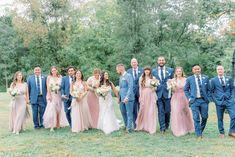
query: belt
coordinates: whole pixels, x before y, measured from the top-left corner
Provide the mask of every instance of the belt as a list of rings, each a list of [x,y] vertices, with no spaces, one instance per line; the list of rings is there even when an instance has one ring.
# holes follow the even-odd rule
[[[38,96],[38,97],[42,97],[44,95],[41,94],[39,95]]]
[[[198,99],[204,99],[204,97],[197,97],[199,98],[195,98]]]

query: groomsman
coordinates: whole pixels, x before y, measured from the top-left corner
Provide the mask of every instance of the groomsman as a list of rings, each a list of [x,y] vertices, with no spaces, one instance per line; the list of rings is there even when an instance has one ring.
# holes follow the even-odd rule
[[[71,128],[71,108],[70,110],[72,100],[72,96],[70,94],[70,85],[74,78],[75,70],[76,69],[72,66],[71,66],[67,68],[67,71],[68,75],[63,77],[62,79],[61,88],[61,92],[62,98],[64,102],[64,110],[66,114],[66,117]]]
[[[225,76],[224,75],[224,67],[222,66],[217,66],[217,74],[219,75],[211,79],[211,86],[210,90],[211,92],[211,96],[216,106],[217,117],[218,123],[218,127],[220,135],[219,137],[222,138],[224,138],[224,133],[225,135],[223,124],[223,118],[225,109],[227,109],[228,112],[230,117],[230,128],[229,133],[228,135],[234,138],[235,138],[235,115],[234,96],[233,91],[234,87],[234,83],[232,79]]]
[[[35,129],[43,128],[43,117],[45,110],[47,102],[46,101],[47,90],[46,85],[46,76],[44,76],[41,74],[41,70],[40,66],[36,66],[34,69],[34,75],[30,76],[27,81],[28,85],[29,96],[31,105],[32,105],[32,110],[34,126]]]
[[[139,78],[142,74],[143,73],[143,69],[139,67],[138,66],[138,62],[136,58],[132,58],[134,59],[131,59],[131,64],[132,68],[128,69],[127,72],[132,76],[133,80],[133,89],[134,97],[134,101],[133,108],[134,106],[133,113],[133,118],[134,128],[136,128],[136,122],[135,124],[138,115],[139,107]]]
[[[160,81],[160,85],[158,86],[156,91],[158,98],[157,102],[158,110],[158,116],[160,125],[160,129],[161,133],[164,133],[166,129],[168,129],[169,128],[170,118],[171,107],[170,106],[171,93],[167,88],[167,82],[168,80],[173,78],[174,74],[174,70],[171,68],[164,66],[166,65],[166,61],[164,57],[163,56],[159,56],[161,57],[158,57],[157,62],[158,66],[154,69],[152,71],[153,76],[154,76]]]
[[[132,76],[128,73],[127,73],[123,64],[119,64],[116,66],[116,70],[119,75],[120,75],[119,82],[120,92],[119,90],[120,100],[119,98],[120,104],[120,110],[124,121],[126,132],[129,133],[132,131],[133,127],[133,108],[134,100],[133,85],[133,81]]]
[[[209,80],[207,76],[201,74],[201,66],[198,64],[196,64],[192,66],[192,71],[194,75],[191,76],[187,78],[186,83],[184,89],[185,94],[189,101],[190,106],[192,111],[195,129],[195,132],[198,139],[200,139],[202,138],[202,134],[207,122],[208,116],[208,106],[210,98],[209,93]]]

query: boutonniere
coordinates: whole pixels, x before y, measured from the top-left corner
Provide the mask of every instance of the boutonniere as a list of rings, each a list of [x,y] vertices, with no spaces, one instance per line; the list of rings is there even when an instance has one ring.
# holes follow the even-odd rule
[[[123,78],[122,78],[123,81],[127,79]]]
[[[229,81],[228,77],[227,79],[226,77],[226,81]]]
[[[202,79],[205,79],[205,77],[202,77]]]
[[[141,73],[139,70],[138,73]]]
[[[43,79],[46,77],[42,76],[40,77]]]

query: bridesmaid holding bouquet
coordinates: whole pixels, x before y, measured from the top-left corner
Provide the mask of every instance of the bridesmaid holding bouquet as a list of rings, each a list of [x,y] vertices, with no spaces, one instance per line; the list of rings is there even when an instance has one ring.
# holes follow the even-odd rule
[[[88,87],[87,101],[91,115],[91,116],[93,123],[92,128],[97,128],[98,121],[99,117],[99,100],[95,92],[98,87],[99,87],[100,79],[100,70],[98,69],[94,69],[93,74],[93,76],[89,77],[87,81]]]
[[[18,135],[23,129],[24,124],[26,121],[26,119],[29,114],[27,104],[29,104],[29,99],[27,83],[24,82],[24,78],[22,72],[18,71],[17,71],[14,76],[14,77],[13,81],[8,92],[11,96],[12,97],[10,105],[10,129],[12,132],[13,133]]]
[[[71,84],[70,89],[70,93],[73,98],[72,100],[71,107],[71,112],[72,124],[71,131],[76,133],[84,131],[90,129],[88,128],[92,128],[92,120],[87,102],[87,87],[86,82],[83,81],[83,75],[81,71],[79,69],[76,73],[75,78]]]
[[[173,93],[171,101],[171,129],[174,136],[182,136],[186,134],[194,131],[194,127],[193,122],[191,110],[189,108],[189,103],[184,93],[184,86],[186,82],[186,79],[182,67],[176,67],[175,71],[175,75],[173,79],[168,81],[167,86],[168,84],[168,87]]]

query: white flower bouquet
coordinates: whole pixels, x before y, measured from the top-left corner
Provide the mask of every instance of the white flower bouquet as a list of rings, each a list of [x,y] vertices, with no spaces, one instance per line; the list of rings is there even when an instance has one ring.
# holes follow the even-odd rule
[[[103,97],[105,100],[105,96],[106,97],[108,93],[110,88],[105,86],[102,86],[96,89],[96,91],[97,95]]]
[[[174,90],[175,89],[177,84],[176,83],[175,79],[169,79],[167,82],[167,89],[170,90]]]
[[[50,87],[49,85],[51,92],[55,92],[57,94],[59,92],[60,88],[61,88],[59,84],[55,83],[57,84],[50,84]]]
[[[20,92],[18,88],[8,88],[8,90],[7,90],[9,94],[13,97],[18,96],[16,95],[20,95]]]
[[[156,79],[152,79],[150,82],[150,84],[151,88],[155,89],[160,85],[160,81]]]

